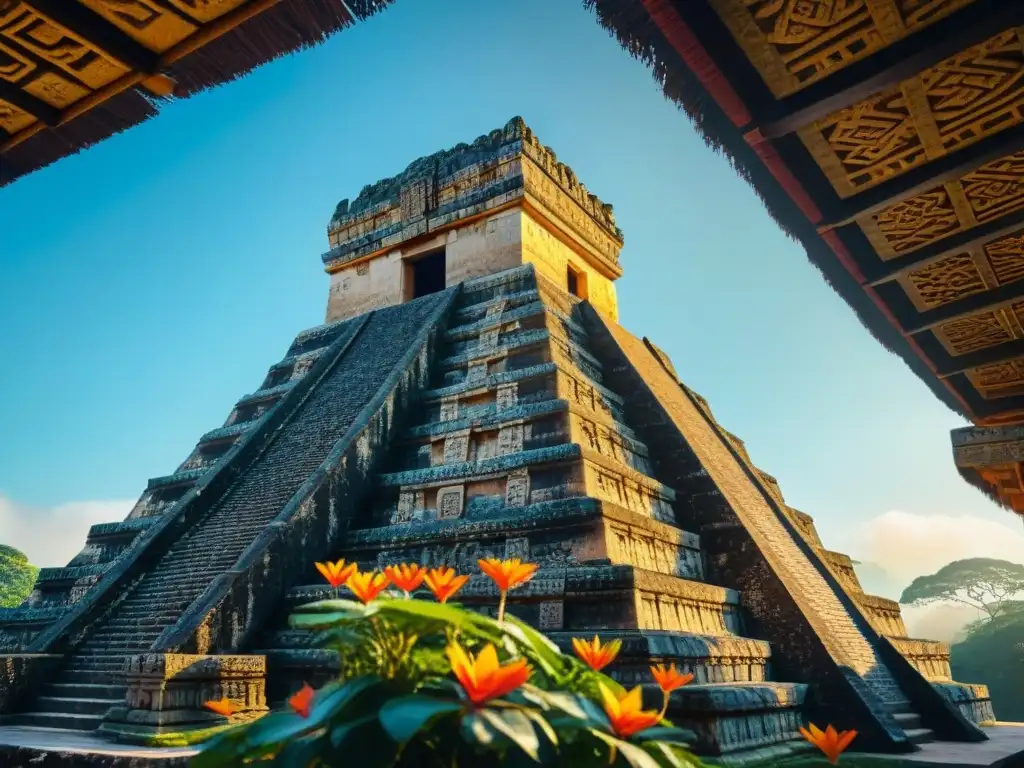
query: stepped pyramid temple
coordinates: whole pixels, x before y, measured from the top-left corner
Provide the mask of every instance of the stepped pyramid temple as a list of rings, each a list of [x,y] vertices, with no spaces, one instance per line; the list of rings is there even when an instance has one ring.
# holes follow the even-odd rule
[[[629,53],[648,64],[667,97],[684,110],[708,145],[728,155],[737,172],[751,183],[778,224],[804,246],[808,256],[881,344],[899,356],[942,402],[973,425],[952,432],[954,463],[965,479],[1024,520],[1024,46],[1024,1],[1003,0],[581,0]],[[285,53],[312,45],[391,6],[390,0],[0,0],[0,186],[157,115],[165,103],[225,82]]]
[[[673,364],[656,345],[621,328],[615,288],[623,239],[612,212],[517,118],[476,141],[425,157],[338,205],[328,229],[330,248],[322,258],[331,279],[325,325],[300,332],[281,358],[171,474],[151,479],[126,520],[93,526],[82,550],[66,567],[43,569],[26,604],[0,613],[0,710],[4,723],[94,731],[125,739],[206,726],[216,717],[198,705],[229,690],[255,712],[278,705],[305,680],[320,682],[336,673],[339,659],[287,625],[295,607],[330,594],[312,564],[344,556],[366,570],[408,560],[475,572],[478,557],[521,557],[541,564],[538,576],[511,596],[510,610],[568,648],[572,636],[599,634],[625,644],[611,673],[627,684],[646,679],[650,662],[676,662],[697,680],[674,694],[669,716],[697,733],[696,751],[710,755],[781,755],[805,745],[796,728],[810,720],[859,730],[858,748],[883,752],[912,752],[920,742],[983,742],[993,714],[985,687],[951,680],[947,645],[908,637],[897,603],[863,593],[848,556],[825,548],[809,515],[788,506],[775,479],[752,463],[741,441],[716,421],[706,401],[679,381]],[[482,611],[495,611],[498,593],[478,571],[459,597]]]

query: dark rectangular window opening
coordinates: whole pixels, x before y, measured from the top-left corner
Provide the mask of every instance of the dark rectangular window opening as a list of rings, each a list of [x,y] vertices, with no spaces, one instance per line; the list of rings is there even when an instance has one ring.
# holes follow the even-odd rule
[[[569,293],[582,299],[588,299],[587,280],[587,274],[579,271],[570,265],[567,265],[566,276],[567,289]]]
[[[412,279],[413,285],[412,298],[417,298],[444,290],[446,286],[446,259],[444,249],[437,252],[423,257],[412,263]]]

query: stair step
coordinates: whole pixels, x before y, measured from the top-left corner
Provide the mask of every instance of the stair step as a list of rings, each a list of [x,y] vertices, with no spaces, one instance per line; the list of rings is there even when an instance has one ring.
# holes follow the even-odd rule
[[[57,698],[88,698],[124,700],[126,688],[122,685],[114,685],[90,683],[61,683],[52,683],[42,686],[41,693],[43,697],[49,696]]]
[[[124,698],[116,699],[92,698],[39,697],[36,701],[37,706],[43,711],[50,713],[64,713],[82,715],[105,715],[110,708],[124,703]]]
[[[931,729],[925,728],[915,728],[913,729],[905,729],[905,733],[909,741],[914,744],[920,744],[933,741],[936,739],[934,733]]]
[[[13,715],[4,719],[4,725],[17,725],[31,727],[89,731],[96,730],[102,722],[104,715],[92,715],[57,712],[33,712]]]
[[[904,731],[920,728],[922,720],[920,715],[914,712],[905,712],[903,713],[893,713],[893,717]]]

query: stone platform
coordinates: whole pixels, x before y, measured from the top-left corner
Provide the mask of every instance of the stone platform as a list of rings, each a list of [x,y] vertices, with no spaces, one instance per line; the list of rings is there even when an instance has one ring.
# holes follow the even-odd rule
[[[199,751],[195,748],[150,748],[114,743],[91,732],[11,726],[0,727],[0,764],[6,768],[19,768],[30,766],[34,768],[90,768],[101,765],[105,768],[186,768],[189,758]]]

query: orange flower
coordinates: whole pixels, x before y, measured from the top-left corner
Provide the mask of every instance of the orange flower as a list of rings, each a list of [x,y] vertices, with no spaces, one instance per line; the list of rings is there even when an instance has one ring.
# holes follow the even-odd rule
[[[357,563],[351,563],[347,565],[343,558],[333,563],[329,561],[325,563],[318,562],[314,563],[317,569],[329,583],[332,588],[337,589],[344,585],[357,570]]]
[[[223,697],[219,700],[206,701],[202,706],[224,717],[230,717],[236,710],[230,699],[226,697]]]
[[[304,683],[304,687],[294,694],[288,699],[288,703],[292,708],[300,717],[305,718],[309,717],[315,691],[308,683]]]
[[[652,666],[650,668],[652,675],[663,692],[667,694],[689,683],[694,679],[693,673],[681,674],[674,663],[666,668],[662,665]]]
[[[478,560],[478,564],[482,572],[491,578],[502,592],[507,592],[531,579],[538,569],[538,565],[531,563],[523,563],[517,558],[500,561],[494,558]]]
[[[585,663],[595,671],[599,671],[612,662],[618,654],[621,648],[621,640],[615,639],[606,644],[602,645],[597,635],[595,635],[592,643],[580,638],[572,638],[572,646],[577,656]]]
[[[440,567],[429,570],[425,575],[424,581],[437,600],[444,603],[462,588],[469,579],[469,575],[462,575],[456,576],[455,570],[449,567]]]
[[[447,647],[447,655],[454,674],[474,705],[479,706],[488,700],[504,696],[524,684],[528,679],[532,671],[525,658],[517,658],[503,665],[499,664],[497,653],[494,644],[487,644],[475,658],[455,642]]]
[[[603,683],[599,683],[605,712],[615,733],[622,739],[627,739],[633,735],[654,725],[659,722],[662,716],[658,712],[642,710],[641,686],[637,686],[620,698],[611,692]]]
[[[811,722],[808,730],[800,726],[799,730],[806,740],[820,749],[832,765],[837,764],[840,754],[847,749],[857,735],[857,730],[838,731],[831,725],[823,732]]]
[[[418,564],[402,564],[389,566],[385,568],[385,573],[393,585],[405,592],[407,597],[423,583],[427,572]]]
[[[356,597],[366,604],[371,602],[390,584],[387,574],[376,572],[360,572],[356,571],[349,579],[347,585]]]
[[[477,560],[481,571],[493,580],[500,590],[500,596],[497,619],[499,623],[503,621],[508,591],[524,583],[533,577],[539,566],[531,563],[522,563],[518,557],[501,561],[494,558]]]

